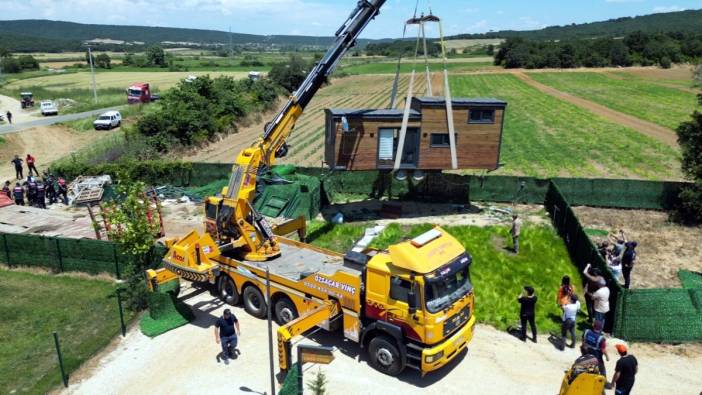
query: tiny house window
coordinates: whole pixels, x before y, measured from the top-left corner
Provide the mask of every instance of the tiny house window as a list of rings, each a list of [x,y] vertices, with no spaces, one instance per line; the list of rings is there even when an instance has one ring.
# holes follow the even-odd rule
[[[449,147],[450,145],[450,141],[449,134],[447,133],[432,133],[431,135],[430,146],[433,147]]]
[[[469,112],[469,119],[468,123],[495,123],[495,109],[471,109]]]
[[[382,128],[379,129],[378,156],[378,160],[393,160],[394,156],[394,139],[395,129]]]

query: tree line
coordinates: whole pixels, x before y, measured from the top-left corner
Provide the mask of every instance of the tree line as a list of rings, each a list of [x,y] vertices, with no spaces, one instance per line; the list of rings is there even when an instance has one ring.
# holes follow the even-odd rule
[[[416,40],[396,40],[391,42],[371,43],[365,47],[365,51],[368,56],[380,56],[397,57],[401,55],[404,56],[414,56],[417,45]],[[441,46],[433,40],[427,39],[427,52],[430,57],[438,57],[441,52]],[[423,46],[420,42],[419,53],[423,55]]]
[[[621,38],[609,38],[554,41],[534,41],[522,38],[510,38],[501,44],[494,58],[494,64],[509,68],[526,68],[530,69],[551,68],[599,67],[621,66],[625,67],[636,65],[646,66],[657,65],[668,69],[673,63],[692,62],[702,57],[702,34],[680,33],[660,33],[650,34],[638,31]]]
[[[23,71],[39,70],[40,67],[38,62],[32,55],[22,55],[15,57],[7,48],[0,48],[0,68],[3,73],[19,73]]]

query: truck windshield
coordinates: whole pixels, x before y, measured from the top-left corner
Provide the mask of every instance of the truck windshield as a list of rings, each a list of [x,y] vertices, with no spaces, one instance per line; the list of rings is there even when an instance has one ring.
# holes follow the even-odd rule
[[[110,116],[101,116],[97,119],[100,120],[109,120],[111,119]]]
[[[137,89],[129,89],[128,92],[129,92],[129,96],[141,96],[141,90]]]
[[[449,306],[462,297],[472,291],[472,285],[470,281],[469,267],[472,259],[466,254],[463,254],[451,263],[426,276],[425,293],[425,298],[427,310],[431,313],[435,313]]]

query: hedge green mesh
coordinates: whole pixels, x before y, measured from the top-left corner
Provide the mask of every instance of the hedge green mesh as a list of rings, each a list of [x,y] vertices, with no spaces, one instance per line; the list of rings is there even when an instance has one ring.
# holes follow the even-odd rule
[[[289,369],[288,373],[281,388],[278,393],[278,395],[298,395],[298,370],[297,363],[294,363]]]
[[[678,276],[682,284],[683,288],[692,289],[698,289],[702,290],[702,273],[683,270],[678,271]]]
[[[190,306],[177,299],[177,295],[179,288],[179,280],[176,279],[161,285],[158,291],[150,293],[148,297],[149,310],[149,314],[145,314],[140,321],[140,328],[143,333],[151,338],[181,326],[195,318]]]
[[[629,341],[645,341],[650,342],[673,343],[699,341],[702,337],[702,311],[699,303],[701,290],[695,289],[637,289],[625,291],[621,294],[615,326],[615,332],[617,336]]]

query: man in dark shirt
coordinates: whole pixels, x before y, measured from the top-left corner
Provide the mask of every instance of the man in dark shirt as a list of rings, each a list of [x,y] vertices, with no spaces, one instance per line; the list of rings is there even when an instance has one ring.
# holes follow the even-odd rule
[[[521,333],[521,340],[526,342],[526,326],[528,321],[531,328],[533,342],[537,343],[537,329],[535,323],[535,305],[537,301],[537,297],[535,294],[534,288],[530,286],[525,286],[523,291],[518,300],[521,306],[520,309]]]
[[[636,252],[637,242],[632,241],[626,243],[621,262],[622,262],[622,271],[625,281],[624,288],[629,289],[631,281],[631,273],[636,260],[637,255]]]
[[[221,344],[223,359],[226,365],[228,364],[229,354],[229,347],[231,346],[232,351],[236,349],[237,343],[237,339],[240,334],[239,324],[237,318],[233,315],[229,309],[225,309],[222,317],[219,318],[215,324],[215,338],[217,343]]]
[[[629,395],[634,384],[635,380],[635,376],[638,370],[638,364],[636,359],[633,355],[629,355],[627,348],[624,344],[617,344],[615,347],[620,355],[621,358],[616,362],[615,373],[612,380],[615,395]]]
[[[14,166],[16,171],[16,179],[19,180],[23,179],[23,164],[22,166],[23,160],[18,156],[20,155],[15,155],[14,159],[10,162],[15,165]]]

